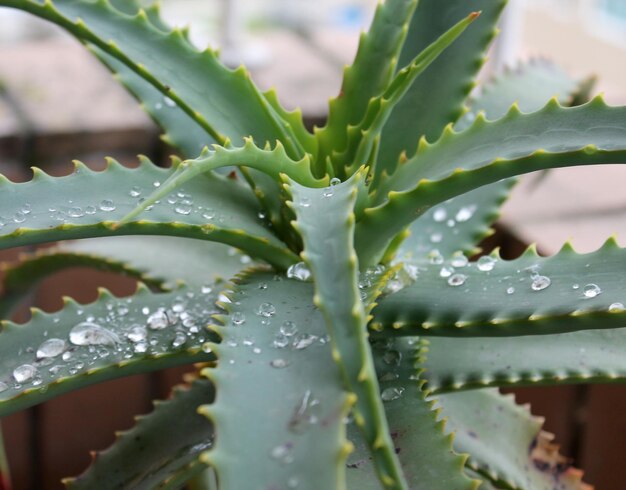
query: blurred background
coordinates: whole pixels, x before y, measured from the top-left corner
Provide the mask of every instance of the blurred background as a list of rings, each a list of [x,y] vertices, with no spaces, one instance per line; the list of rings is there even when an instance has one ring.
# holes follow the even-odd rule
[[[71,172],[71,159],[78,158],[94,168],[103,168],[106,154],[131,164],[139,152],[166,163],[169,150],[159,141],[157,128],[100,64],[72,38],[48,24],[15,11],[0,9],[0,171],[17,182],[30,179],[30,165],[37,165],[55,176]],[[275,86],[283,103],[290,108],[301,107],[308,125],[323,125],[328,98],[338,93],[342,67],[354,57],[359,33],[369,25],[376,2],[372,0],[162,0],[163,16],[171,25],[191,25],[191,38],[198,47],[220,47],[223,59],[232,67],[244,62],[263,90]],[[2,420],[16,488],[60,489],[59,478],[80,472],[89,462],[88,450],[106,448],[114,439],[114,430],[131,427],[133,414],[149,412],[151,398],[167,396],[169,387],[179,379],[182,370],[134,377],[74,393]],[[525,59],[549,58],[580,79],[595,75],[598,81],[594,92],[604,92],[610,104],[626,104],[626,0],[511,0],[502,22],[502,28],[481,78],[485,79]],[[626,168],[600,166],[549,171],[538,178],[534,175],[524,177],[505,206],[497,233],[485,247],[502,246],[506,257],[513,257],[533,241],[544,254],[555,253],[564,241],[571,238],[576,249],[584,253],[598,248],[607,237],[616,232],[626,246],[626,200],[622,191]],[[564,453],[585,469],[588,481],[601,490],[622,490],[626,475],[623,459],[626,451],[626,388],[606,385],[515,390],[519,401],[533,403],[533,413],[547,416],[546,429],[555,433]],[[50,311],[61,307],[60,294],[68,294],[83,302],[95,299],[97,285],[104,284],[118,294],[129,294],[134,288],[133,281],[77,270],[49,278],[32,298],[34,303]],[[17,251],[8,251],[2,257],[14,257]]]

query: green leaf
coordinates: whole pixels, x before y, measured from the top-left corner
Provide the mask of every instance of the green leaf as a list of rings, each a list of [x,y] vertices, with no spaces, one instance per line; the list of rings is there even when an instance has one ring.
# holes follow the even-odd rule
[[[393,77],[399,53],[406,36],[408,25],[416,5],[416,0],[390,0],[378,4],[369,32],[361,35],[357,53],[353,64],[345,69],[340,94],[330,101],[328,122],[325,127],[317,131],[316,135],[320,148],[317,170],[320,175],[326,172],[326,158],[332,155],[332,151],[342,151],[348,142],[346,128],[350,125],[356,125],[364,116],[370,100],[384,91]],[[335,170],[341,173],[345,170],[341,167]]]
[[[73,390],[111,379],[179,365],[210,360],[214,357],[202,350],[202,345],[211,338],[211,333],[204,328],[217,310],[214,305],[216,293],[208,294],[184,287],[167,294],[152,294],[143,287],[133,297],[117,298],[102,290],[97,301],[88,305],[80,305],[67,298],[64,310],[50,314],[35,309],[31,320],[23,326],[3,321],[0,342],[0,415],[5,415]]]
[[[358,285],[358,260],[353,248],[354,209],[359,187],[363,185],[365,169],[361,169],[349,181],[323,189],[313,189],[303,187],[292,181],[286,187],[293,197],[292,205],[298,220],[292,224],[301,234],[304,244],[304,250],[301,255],[310,268],[315,281],[314,303],[324,314],[333,349],[333,356],[339,367],[345,386],[356,395],[355,420],[370,449],[378,475],[385,488],[402,489],[407,488],[391,439],[381,400],[372,357],[367,338],[365,309],[361,301]]]
[[[53,178],[36,169],[33,181],[16,184],[4,179],[0,182],[0,224],[0,247],[4,248],[50,241],[103,236],[137,234],[161,234],[216,241],[240,248],[250,255],[261,258],[280,268],[286,268],[296,258],[266,227],[258,217],[259,208],[249,190],[232,179],[209,175],[200,176],[180,190],[183,197],[173,196],[176,202],[164,201],[147,212],[144,219],[120,226],[116,223],[137,205],[138,200],[150,193],[173,173],[175,169],[161,169],[142,158],[139,168],[129,169],[112,160],[104,172],[93,172],[80,163],[74,173],[65,177]]]
[[[599,96],[585,105],[564,109],[554,98],[542,110],[529,114],[522,114],[515,104],[503,119],[488,121],[483,117],[477,117],[472,126],[458,134],[449,127],[435,144],[429,144],[423,139],[416,155],[400,167],[393,176],[381,184],[377,198],[378,206],[366,209],[357,228],[356,241],[359,254],[371,262],[380,254],[395,235],[431,207],[450,198],[505,178],[537,170],[568,166],[626,162],[626,107],[608,107]]]
[[[61,252],[66,251],[79,254],[106,257],[142,272],[141,280],[161,283],[165,288],[173,288],[179,280],[184,279],[185,283],[193,287],[200,287],[221,279],[229,279],[250,263],[250,258],[235,249],[218,243],[174,237],[154,237],[127,236],[123,237],[107,237],[60,243],[59,248]]]
[[[421,75],[394,110],[383,132],[379,154],[378,172],[385,170],[392,173],[402,152],[412,155],[415,149],[415,143],[423,134],[430,140],[439,136],[446,124],[456,121],[462,114],[464,102],[474,84],[474,78],[483,63],[482,55],[495,35],[495,27],[506,0],[447,0],[443,2],[436,0],[420,0],[410,25],[409,32],[400,57],[400,67],[406,64],[454,24],[474,11],[482,11],[481,16],[464,35],[462,42],[455,43]]]
[[[551,443],[552,435],[541,430],[543,419],[531,416],[527,407],[515,405],[513,395],[503,396],[495,390],[488,389],[461,393],[454,393],[438,396],[437,400],[441,407],[441,415],[447,419],[446,427],[448,431],[455,433],[454,446],[455,450],[470,453],[469,467],[492,480],[499,486],[516,490],[553,490],[557,488],[565,490],[590,490],[581,481],[582,472],[571,467],[569,461],[558,453],[558,447]]]
[[[429,339],[427,360],[424,364],[429,389],[436,393],[494,386],[520,386],[555,385],[577,383],[623,383],[626,379],[626,360],[623,353],[626,348],[626,328],[586,330],[562,334],[517,337],[513,340],[509,338],[464,338],[438,337]]]
[[[422,261],[427,255],[449,257],[455,252],[462,251],[469,256],[479,252],[476,245],[492,232],[490,225],[499,215],[499,209],[516,180],[509,179],[484,186],[446,201],[427,211],[409,226],[410,236],[403,242],[398,251],[398,260]],[[483,111],[490,120],[504,115],[512,103],[517,102],[521,111],[530,112],[540,109],[548,98],[556,95],[562,104],[570,104],[573,96],[580,89],[580,84],[555,65],[544,60],[537,59],[508,70],[482,86],[480,93],[471,103],[471,110],[455,124],[455,130],[459,131],[468,127],[479,112]]]
[[[440,265],[420,266],[417,281],[400,291],[382,298],[374,312],[373,329],[384,330],[385,335],[419,335],[487,337],[552,334],[592,329],[607,329],[623,327],[626,316],[623,305],[626,279],[620,272],[626,262],[626,249],[619,248],[612,238],[597,252],[579,255],[567,244],[553,257],[539,257],[532,247],[519,258],[511,261],[502,260],[495,254],[468,265],[465,257],[458,255]]]
[[[310,283],[284,279],[271,273],[256,272],[239,278],[231,294],[229,302],[222,305],[228,312],[228,316],[219,317],[225,325],[214,329],[223,338],[220,344],[210,345],[218,359],[217,368],[202,370],[213,382],[217,393],[215,404],[203,406],[201,412],[212,420],[216,436],[215,446],[202,456],[202,461],[216,469],[221,488],[225,490],[254,488],[345,489],[344,464],[349,445],[345,437],[344,419],[353,400],[351,395],[343,391],[340,375],[332,357],[325,333],[323,317],[312,304],[313,289]]]
[[[213,387],[208,380],[200,379],[192,382],[190,386],[179,386],[174,388],[172,398],[165,401],[154,401],[154,409],[150,414],[137,417],[135,426],[129,430],[117,434],[117,438],[113,445],[107,450],[94,454],[92,463],[84,473],[77,477],[63,480],[69,490],[93,489],[110,490],[124,488],[159,488],[183,469],[189,478],[207,467],[198,461],[199,455],[213,444],[213,431],[210,422],[203,416],[197,413],[197,409],[200,405],[211,403],[214,397]]]
[[[329,178],[317,179],[311,174],[310,160],[307,155],[297,162],[287,156],[285,149],[281,143],[277,142],[274,148],[259,149],[250,138],[246,138],[244,146],[240,147],[223,147],[214,145],[212,150],[205,150],[198,158],[184,161],[178,165],[170,177],[155,190],[130,213],[121,220],[127,221],[137,216],[148,207],[153,205],[157,200],[165,197],[181,186],[200,175],[222,167],[243,166],[253,168],[266,174],[278,182],[282,173],[303,185],[318,187],[328,185]]]
[[[301,152],[285,121],[281,120],[252,83],[245,69],[228,70],[218,60],[214,51],[207,50],[201,53],[195,50],[181,31],[176,29],[166,33],[154,25],[143,10],[134,16],[127,15],[114,8],[107,0],[56,0],[42,3],[34,0],[0,0],[0,5],[24,10],[55,23],[64,28],[83,42],[92,44],[120,60],[157,88],[171,101],[177,105],[206,130],[217,142],[222,143],[228,138],[239,142],[243,136],[251,136],[262,143],[279,139],[284,142],[293,156],[301,156]]]
[[[397,454],[404,470],[409,488],[416,490],[467,490],[476,488],[476,484],[464,475],[463,469],[467,457],[456,454],[452,451],[452,436],[445,434],[443,422],[437,420],[437,412],[433,410],[433,402],[426,399],[428,392],[424,388],[424,383],[418,375],[418,363],[416,343],[411,339],[397,339],[374,344],[374,352],[382,396],[387,399],[385,403],[385,410]],[[356,490],[381,489],[380,485],[377,481],[368,454],[367,446],[357,432],[352,424],[349,428],[350,439],[356,442],[356,452],[350,456],[347,469],[349,488]]]

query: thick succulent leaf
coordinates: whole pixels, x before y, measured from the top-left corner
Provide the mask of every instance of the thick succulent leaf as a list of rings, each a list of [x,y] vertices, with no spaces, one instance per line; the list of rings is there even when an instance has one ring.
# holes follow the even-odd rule
[[[542,110],[529,114],[522,114],[515,105],[504,117],[496,121],[488,121],[480,115],[469,128],[458,133],[449,127],[435,144],[429,144],[423,139],[416,155],[400,167],[393,176],[382,183],[377,198],[378,206],[366,209],[357,229],[356,241],[358,252],[370,262],[376,258],[395,235],[431,207],[450,198],[505,178],[537,170],[567,166],[626,162],[626,107],[608,107],[601,98],[597,97],[585,105],[564,109],[554,98]]]
[[[421,261],[429,255],[449,257],[453,252],[462,251],[469,256],[479,252],[475,245],[491,233],[491,225],[499,215],[499,209],[515,182],[515,179],[507,179],[479,188],[446,201],[435,207],[430,209],[410,225],[409,230],[411,234],[401,245],[397,254],[399,260]],[[562,104],[568,104],[572,101],[573,95],[578,93],[581,85],[556,65],[541,59],[536,59],[508,70],[481,87],[480,94],[471,101],[471,109],[455,125],[455,130],[460,131],[470,126],[478,113],[483,111],[488,119],[495,119],[504,115],[512,103],[517,102],[522,112],[530,112],[540,109],[550,97],[556,96]]]
[[[328,177],[318,180],[312,175],[309,156],[305,156],[300,161],[295,161],[288,157],[284,148],[279,141],[274,148],[259,149],[250,138],[246,138],[243,147],[222,147],[215,144],[211,150],[206,149],[198,158],[184,161],[178,165],[172,175],[156,189],[130,213],[124,217],[123,222],[135,217],[158,200],[164,198],[183,185],[198,176],[219,168],[237,166],[246,166],[265,173],[277,181],[281,180],[279,175],[283,174],[303,185],[321,187],[328,185],[329,181]]]
[[[157,282],[168,288],[172,288],[181,279],[190,286],[201,286],[208,285],[218,279],[228,279],[252,262],[250,257],[233,248],[218,243],[175,237],[157,237],[126,236],[122,237],[107,237],[59,243],[58,249],[62,252],[70,252],[78,254],[109,258],[141,272],[143,282]]]
[[[333,155],[331,159],[335,168],[347,167],[347,172],[339,172],[339,176],[345,174],[351,175],[360,166],[372,160],[375,168],[377,162],[375,157],[381,132],[393,109],[400,101],[415,81],[465,30],[479,15],[479,12],[474,12],[451,27],[430,45],[421,52],[408,64],[399,71],[380,95],[370,99],[365,115],[359,124],[348,128],[348,141],[346,150]]]
[[[305,188],[292,181],[286,187],[293,197],[292,206],[298,219],[293,225],[301,234],[304,244],[304,250],[301,255],[310,268],[315,281],[315,292],[314,303],[324,314],[333,350],[333,356],[339,367],[345,386],[356,395],[355,421],[370,449],[377,472],[385,488],[407,488],[393,446],[379,393],[379,389],[366,331],[366,312],[361,300],[358,285],[358,260],[353,248],[353,238],[355,217],[354,208],[358,192],[358,187],[362,186],[365,170],[361,169],[346,182],[323,189]]]
[[[207,467],[198,461],[199,455],[213,444],[213,430],[209,421],[197,412],[198,406],[213,402],[214,392],[211,383],[205,379],[192,381],[190,386],[175,387],[171,398],[165,401],[154,401],[154,409],[150,414],[137,417],[135,426],[129,430],[117,434],[117,438],[113,445],[107,450],[94,454],[92,463],[86,471],[78,477],[64,480],[66,487],[73,490],[89,489],[114,490],[122,488],[145,489],[159,488],[183,470],[189,478]]]
[[[234,180],[212,175],[200,176],[180,190],[178,195],[153,207],[143,219],[117,227],[117,222],[134,208],[139,200],[150,193],[173,173],[175,169],[161,169],[144,159],[138,169],[128,169],[113,161],[104,172],[94,172],[80,164],[74,173],[65,177],[53,178],[38,170],[31,182],[15,184],[5,179],[0,182],[0,207],[1,211],[0,248],[58,240],[115,235],[150,234],[170,235],[221,242],[243,249],[249,254],[263,259],[279,267],[286,267],[296,259],[267,228],[258,216],[259,208],[249,190]]]
[[[200,53],[194,49],[180,29],[165,33],[149,19],[145,12],[141,11],[135,16],[127,15],[116,9],[107,0],[55,0],[51,2],[41,2],[33,0],[1,0],[0,5],[24,10],[60,25],[82,41],[94,45],[123,62],[156,87],[206,130],[216,141],[222,143],[226,137],[239,142],[243,136],[251,136],[261,143],[279,138],[296,157],[303,153],[286,122],[282,120],[255,87],[244,69],[233,71],[227,69],[217,60],[216,53],[209,50]]]
[[[349,125],[356,125],[364,116],[370,99],[380,94],[386,89],[394,74],[398,57],[407,33],[409,23],[416,6],[416,0],[390,0],[378,4],[369,31],[361,36],[357,53],[353,64],[345,69],[342,85],[339,95],[330,101],[328,122],[325,127],[316,132],[320,147],[318,170],[322,174],[325,170],[325,159],[331,155],[333,151],[342,151],[347,143],[347,129]],[[343,168],[338,168],[339,172],[343,173]]]
[[[481,16],[463,36],[462,42],[455,43],[415,82],[391,115],[382,136],[377,169],[380,173],[386,169],[390,174],[394,170],[402,152],[413,153],[418,139],[423,135],[430,139],[437,138],[447,123],[456,121],[462,115],[464,102],[473,86],[475,77],[483,62],[483,53],[495,35],[495,26],[506,0],[447,0],[443,2],[436,0],[420,0],[410,25],[409,32],[400,57],[400,66],[405,65],[451,26],[474,11],[482,11]]]
[[[161,289],[162,282],[146,276],[142,271],[135,269],[125,263],[94,255],[69,252],[62,252],[56,249],[39,249],[33,254],[25,254],[20,257],[18,262],[8,264],[4,263],[0,265],[3,273],[2,288],[2,299],[0,303],[0,319],[10,318],[11,314],[29,292],[43,279],[56,272],[75,267],[85,267],[125,275],[134,278],[155,289]]]
[[[344,419],[353,400],[343,389],[340,374],[331,356],[322,315],[312,304],[313,288],[311,283],[291,280],[269,273],[256,272],[239,278],[230,296],[230,301],[223,304],[229,315],[220,317],[225,326],[214,328],[222,338],[221,343],[210,345],[218,359],[217,367],[204,369],[202,373],[213,381],[217,394],[216,403],[202,407],[200,412],[212,419],[216,440],[212,449],[202,455],[202,461],[215,468],[222,490],[252,488],[345,489],[345,457],[350,448],[345,436]]]
[[[385,409],[396,450],[406,476],[409,487],[414,490],[467,490],[476,488],[477,484],[465,476],[463,471],[466,457],[455,454],[452,450],[452,436],[445,434],[443,422],[437,420],[437,414],[433,409],[433,402],[428,400],[423,381],[418,377],[416,365],[421,360],[417,358],[417,343],[408,339],[398,339],[374,344],[374,352],[382,396],[385,400]],[[376,480],[366,445],[353,425],[349,425],[349,437],[355,442],[356,450],[349,458],[347,471],[349,488],[356,490],[381,489],[380,484]]]
[[[570,466],[570,462],[558,453],[558,447],[551,442],[553,435],[541,430],[543,420],[530,414],[527,407],[516,405],[512,395],[502,396],[495,390],[488,389],[461,393],[454,393],[438,396],[437,401],[441,408],[441,415],[447,419],[446,428],[451,432],[455,432],[454,445],[456,450],[469,453],[469,467],[492,480],[499,486],[516,490],[592,490],[590,487],[581,482],[582,472]]]
[[[575,383],[623,383],[626,379],[626,360],[624,354],[626,347],[626,328],[587,330],[562,334],[534,336],[523,336],[515,338],[470,338],[434,337],[429,339],[427,359],[424,364],[429,389],[435,393],[493,386],[520,386],[553,385]]]
[[[211,333],[205,328],[217,310],[214,304],[217,294],[184,288],[165,294],[153,294],[143,287],[133,297],[117,298],[103,291],[97,301],[88,305],[80,305],[68,299],[64,309],[52,314],[33,309],[33,318],[23,326],[4,321],[0,339],[0,415],[5,415],[79,388],[114,378],[185,364],[213,359],[212,354],[202,351],[202,345],[211,338]]]
[[[567,244],[557,255],[540,258],[532,247],[518,259],[506,262],[495,255],[482,258],[477,262],[467,264],[465,257],[458,255],[440,265],[431,265],[420,267],[417,280],[411,285],[380,300],[374,312],[372,327],[376,330],[385,329],[385,335],[408,335],[479,336],[539,335],[570,332],[582,330],[619,328],[626,326],[625,296],[626,280],[621,273],[626,262],[626,249],[619,248],[612,238],[598,251],[588,254],[578,254]]]

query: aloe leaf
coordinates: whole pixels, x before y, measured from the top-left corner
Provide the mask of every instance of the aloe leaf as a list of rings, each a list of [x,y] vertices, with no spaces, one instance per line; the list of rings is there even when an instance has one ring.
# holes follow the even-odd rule
[[[466,257],[458,255],[440,265],[420,266],[418,280],[409,286],[380,300],[374,311],[372,326],[375,330],[383,329],[386,335],[429,335],[487,337],[555,334],[582,330],[619,328],[624,326],[624,293],[626,281],[619,272],[626,260],[626,249],[619,248],[614,239],[610,239],[600,250],[589,254],[577,254],[567,243],[556,256],[539,257],[533,247],[529,249],[519,258],[511,261],[502,260],[495,253],[468,265]]]
[[[626,107],[608,107],[599,96],[588,103],[578,107],[564,108],[553,98],[542,110],[529,114],[522,114],[515,104],[503,119],[488,121],[480,115],[468,129],[457,133],[449,127],[435,144],[429,144],[423,139],[416,155],[399,168],[392,177],[382,183],[379,189],[378,206],[366,209],[357,227],[356,240],[358,250],[368,263],[374,261],[395,235],[431,207],[450,198],[505,178],[537,170],[569,166],[626,162],[626,128],[623,121],[626,116]]]
[[[343,149],[347,143],[346,128],[350,125],[356,125],[364,116],[370,99],[383,92],[394,75],[398,56],[405,38],[410,20],[416,5],[416,0],[390,0],[378,5],[369,31],[361,36],[357,53],[353,64],[344,70],[342,85],[339,95],[330,101],[328,122],[325,127],[317,131],[316,135],[320,148],[317,170],[322,175],[326,170],[326,159],[334,151]],[[343,167],[337,170],[343,174]]]
[[[490,226],[499,215],[499,209],[516,180],[509,179],[484,186],[446,201],[435,207],[430,209],[409,226],[410,235],[401,245],[397,254],[399,260],[423,260],[427,255],[448,257],[459,250],[470,256],[481,251],[475,247],[481,240],[492,233]],[[504,115],[512,103],[517,102],[521,111],[530,112],[540,109],[548,98],[556,95],[561,103],[568,104],[572,102],[575,95],[585,96],[580,91],[581,83],[570,77],[555,64],[540,59],[536,59],[507,70],[481,87],[480,94],[471,100],[471,109],[455,125],[455,130],[460,131],[470,126],[478,113],[483,111],[490,120]]]
[[[565,490],[592,490],[581,481],[582,472],[572,467],[569,460],[558,453],[558,447],[552,443],[553,435],[541,430],[543,419],[530,414],[527,407],[515,405],[513,395],[503,396],[495,390],[488,389],[461,393],[454,393],[438,396],[437,401],[441,408],[441,414],[446,420],[446,430],[455,433],[454,444],[455,449],[470,454],[468,466],[494,482],[497,486],[517,490],[553,490],[557,488]]]
[[[66,252],[109,258],[141,272],[143,282],[156,282],[167,288],[173,288],[182,277],[186,284],[193,287],[202,287],[220,279],[228,279],[252,262],[250,257],[232,248],[218,243],[175,237],[157,237],[126,236],[122,237],[106,237],[65,242],[58,245],[60,253]]]
[[[474,12],[454,25],[421,52],[395,75],[381,95],[372,98],[369,103],[363,119],[358,125],[348,128],[348,148],[343,152],[332,156],[331,158],[336,169],[347,165],[347,174],[351,175],[359,166],[367,163],[375,148],[381,132],[393,109],[400,101],[414,82],[465,30],[481,14]],[[376,158],[371,158],[374,162],[374,171],[375,173]],[[346,172],[342,172],[338,175],[342,175]]]
[[[509,338],[485,338],[457,339],[449,337],[429,338],[427,360],[424,364],[429,389],[434,393],[454,391],[492,386],[521,386],[554,385],[577,383],[623,383],[626,379],[626,361],[623,354],[626,344],[626,328],[587,330],[562,334],[517,337],[513,341]]]
[[[474,84],[474,78],[483,63],[482,55],[495,35],[495,27],[506,0],[448,0],[444,2],[436,0],[420,0],[411,22],[409,31],[399,61],[400,67],[406,64],[448,29],[451,25],[475,11],[481,11],[481,16],[463,36],[463,41],[454,44],[422,74],[395,108],[383,131],[379,153],[378,173],[384,170],[391,174],[394,170],[401,154],[406,151],[410,156],[414,151],[416,142],[423,134],[429,139],[436,138],[450,121],[455,121],[462,115],[464,102]],[[455,72],[455,76],[448,75]]]
[[[359,187],[363,182],[365,169],[361,169],[349,181],[323,189],[305,188],[292,181],[285,185],[293,197],[292,205],[297,218],[293,225],[301,234],[304,244],[304,250],[301,255],[310,268],[315,281],[314,303],[324,314],[333,349],[333,355],[340,369],[345,386],[356,395],[355,420],[370,449],[379,478],[386,488],[407,488],[393,446],[379,393],[379,389],[365,327],[366,323],[366,311],[361,301],[358,285],[358,260],[353,248],[354,209]]]
[[[161,488],[180,472],[185,471],[186,476],[191,477],[207,467],[198,461],[199,454],[210,447],[213,441],[213,431],[210,422],[203,416],[197,413],[198,406],[212,402],[214,397],[213,387],[207,379],[194,380],[189,386],[174,387],[172,399],[154,402],[154,410],[149,414],[137,417],[135,426],[129,430],[117,434],[117,439],[109,449],[93,454],[93,461],[87,470],[78,477],[65,479],[66,488],[73,490],[92,489],[112,490],[122,488],[146,489],[151,488]]]
[[[215,403],[201,407],[201,412],[210,418],[215,430],[215,445],[200,459],[216,470],[221,488],[225,490],[250,488],[251,484],[259,488],[345,489],[344,462],[350,446],[345,438],[344,419],[354,398],[344,391],[338,370],[332,359],[322,316],[312,304],[313,288],[310,283],[286,279],[269,272],[243,275],[237,280],[228,302],[223,304],[229,316],[218,317],[225,325],[214,329],[222,338],[221,343],[210,345],[218,359],[217,367],[204,369],[202,373],[212,380],[217,394]]]
[[[103,290],[97,301],[88,305],[80,305],[68,299],[63,310],[50,314],[35,309],[29,323],[21,325],[3,321],[0,339],[0,415],[5,415],[79,388],[118,377],[152,371],[168,367],[213,359],[212,354],[202,351],[202,345],[211,338],[211,333],[204,328],[217,310],[214,304],[216,293],[208,294],[184,287],[167,294],[153,294],[143,287],[133,297],[117,298]]]
[[[137,206],[138,201],[171,175],[176,170],[158,168],[143,158],[138,169],[125,168],[112,160],[104,172],[93,172],[80,163],[74,173],[65,177],[53,178],[36,169],[32,182],[14,184],[5,179],[0,182],[0,207],[1,211],[0,247],[4,248],[49,241],[91,237],[136,234],[153,234],[170,235],[221,242],[240,248],[250,255],[261,258],[281,268],[285,268],[296,259],[267,228],[258,217],[258,206],[248,189],[233,180],[211,175],[200,176],[180,190],[182,197],[175,195],[171,201],[163,201],[148,212],[144,219],[119,226],[119,220]],[[94,198],[101,189],[107,189],[103,200]]]
[[[181,162],[170,177],[155,190],[130,213],[123,218],[122,222],[127,221],[135,217],[158,200],[165,197],[181,186],[200,175],[222,167],[239,166],[246,166],[263,172],[278,181],[281,173],[303,185],[321,187],[328,184],[328,177],[318,180],[312,175],[309,157],[305,156],[300,161],[295,161],[288,157],[284,147],[278,141],[273,149],[259,149],[250,138],[246,138],[244,146],[235,148],[214,145],[212,150],[205,150],[198,158]]]
[[[382,396],[385,400],[385,410],[396,450],[406,476],[409,487],[414,490],[468,490],[476,488],[476,483],[464,475],[464,466],[467,456],[455,454],[452,449],[453,437],[445,433],[443,422],[437,420],[437,412],[433,410],[433,402],[428,400],[424,382],[417,374],[418,357],[417,344],[413,339],[398,339],[374,344],[374,353]],[[380,489],[368,455],[367,446],[357,432],[355,426],[349,425],[349,435],[356,444],[356,450],[349,458],[347,471],[349,487],[355,490]]]
[[[253,84],[244,68],[233,71],[227,69],[218,61],[215,52],[208,50],[200,53],[194,49],[181,31],[176,29],[166,33],[154,25],[143,10],[134,16],[125,14],[114,8],[107,0],[57,0],[46,2],[31,0],[1,0],[0,5],[21,9],[60,25],[83,42],[90,43],[119,59],[157,88],[174,103],[205,129],[217,142],[223,143],[226,137],[238,142],[243,136],[251,136],[263,143],[278,138],[298,157],[301,152],[298,143],[290,132],[288,124],[281,120]],[[159,56],[151,56],[157,49]]]

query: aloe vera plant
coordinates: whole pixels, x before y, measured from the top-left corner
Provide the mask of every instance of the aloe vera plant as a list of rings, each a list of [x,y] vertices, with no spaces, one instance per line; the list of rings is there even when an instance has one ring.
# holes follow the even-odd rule
[[[60,25],[76,37],[106,65],[163,129],[164,138],[182,157],[163,169],[143,157],[132,170],[112,160],[102,173],[77,164],[74,174],[56,179],[36,169],[30,183],[0,182],[1,248],[61,240],[60,244],[5,266],[4,293],[0,305],[5,319],[42,277],[77,264],[131,275],[143,283],[132,297],[118,298],[103,290],[96,302],[82,306],[70,300],[56,314],[33,310],[32,319],[22,326],[5,321],[0,337],[0,414],[4,415],[99,381],[197,362],[198,372],[101,454],[82,475],[65,481],[70,489],[144,488],[269,489],[501,489],[536,490],[589,488],[541,430],[541,421],[496,387],[622,381],[626,378],[625,275],[620,273],[626,254],[612,239],[593,254],[579,255],[567,243],[555,257],[539,257],[532,247],[517,260],[505,261],[495,253],[472,261],[518,174],[557,167],[626,161],[626,107],[608,107],[599,96],[587,101],[588,87],[544,61],[526,63],[491,80],[470,96],[505,0],[387,0],[377,7],[370,30],[362,36],[354,63],[345,70],[340,94],[330,102],[327,125],[309,133],[299,112],[285,111],[274,92],[259,92],[244,68],[231,71],[220,64],[216,51],[196,51],[183,30],[171,29],[161,20],[157,6],[142,7],[138,0],[0,0],[0,6],[15,7]]]

